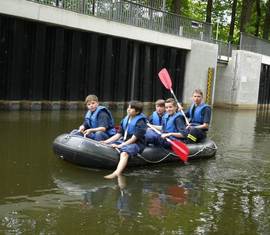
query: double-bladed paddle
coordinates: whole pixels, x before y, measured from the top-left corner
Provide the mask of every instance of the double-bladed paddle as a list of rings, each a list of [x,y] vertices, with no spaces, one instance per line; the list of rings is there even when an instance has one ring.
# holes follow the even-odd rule
[[[180,159],[186,163],[188,159],[189,151],[189,149],[183,142],[175,140],[172,140],[168,138],[165,139],[172,144],[171,145],[173,151]],[[158,134],[160,135],[163,134],[152,125],[149,123],[147,123],[147,126],[151,128],[153,130]]]
[[[179,102],[178,101],[177,97],[176,97],[172,88],[172,82],[169,74],[166,68],[163,68],[158,74],[160,80],[165,87],[166,89],[170,90],[171,93],[176,101],[178,105],[178,107],[181,107],[181,106]],[[185,114],[182,109],[183,108],[180,108],[180,110],[185,119],[187,125],[189,125],[189,122]]]

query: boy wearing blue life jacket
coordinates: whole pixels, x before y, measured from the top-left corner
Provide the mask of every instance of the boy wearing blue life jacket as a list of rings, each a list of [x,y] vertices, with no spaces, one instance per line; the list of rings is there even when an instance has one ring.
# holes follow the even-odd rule
[[[162,124],[162,119],[165,113],[165,100],[161,99],[160,99],[155,102],[155,109],[156,109],[151,115],[149,118],[149,120],[150,124],[151,124],[157,127],[160,127],[161,130]]]
[[[99,141],[107,139],[112,136],[116,133],[116,131],[114,127],[114,121],[111,113],[106,107],[102,106],[99,105],[98,97],[95,95],[88,95],[85,100],[85,103],[88,110],[85,116],[83,124],[79,127],[79,130],[71,132],[73,133],[71,134],[76,134]]]
[[[161,129],[162,134],[160,135],[157,134],[149,139],[147,135],[146,138],[147,143],[151,143],[155,145],[160,145],[164,147],[170,147],[170,143],[165,140],[166,138],[175,139],[180,139],[184,138],[183,134],[182,133],[185,129],[186,127],[183,115],[179,112],[178,111],[178,107],[177,102],[172,98],[170,98],[165,101],[165,108],[166,112],[163,118],[162,131]]]
[[[160,99],[155,102],[155,109],[156,109],[149,118],[149,123],[159,130],[163,129],[162,128],[163,121],[163,117],[165,113],[165,101],[166,100]],[[148,128],[145,135],[147,145],[149,143],[155,142],[154,141],[154,139],[157,138],[158,134],[150,128]]]
[[[182,114],[178,110],[178,105],[176,101],[172,98],[168,98],[165,103],[165,107],[166,113],[163,118],[163,122],[162,131],[163,133],[160,140],[162,145],[166,147],[170,145],[165,139],[165,138],[176,139],[181,139],[184,137],[182,133],[185,129],[186,127],[184,118]]]
[[[143,105],[140,101],[130,101],[127,110],[127,116],[121,121],[119,130],[115,135],[108,139],[102,142],[110,145],[114,148],[118,149],[120,153],[120,159],[116,170],[112,173],[103,178],[111,179],[121,175],[122,172],[126,166],[129,158],[135,156],[143,151],[145,147],[145,134],[147,126],[146,125],[146,120],[147,122],[146,116],[142,113]]]
[[[185,113],[188,118],[190,119],[190,123],[186,128],[186,130],[184,134],[186,138],[187,138],[189,142],[198,142],[203,139],[206,138],[211,118],[211,107],[204,103],[203,100],[203,92],[199,89],[195,89],[192,96],[193,103],[192,104]]]

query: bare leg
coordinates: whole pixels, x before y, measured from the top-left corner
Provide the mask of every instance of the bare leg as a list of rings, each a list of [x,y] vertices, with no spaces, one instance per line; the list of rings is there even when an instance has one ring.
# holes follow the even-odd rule
[[[120,175],[121,175],[122,172],[126,166],[128,161],[128,157],[129,157],[127,153],[126,152],[122,152],[120,155],[120,159],[116,170],[112,173],[108,175],[104,176],[104,178],[108,179],[112,179]]]

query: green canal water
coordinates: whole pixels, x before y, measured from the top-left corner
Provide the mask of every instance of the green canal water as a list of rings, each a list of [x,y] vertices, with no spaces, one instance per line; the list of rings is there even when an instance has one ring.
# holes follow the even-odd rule
[[[58,135],[79,126],[82,120],[83,111],[40,111],[26,112],[20,111],[0,112],[0,175],[1,179],[0,196],[0,234],[124,234],[180,234],[222,234],[226,235],[237,234],[250,235],[261,234],[266,235],[270,233],[270,114],[253,111],[238,111],[214,109],[212,124],[209,135],[217,144],[218,150],[215,158],[197,161],[185,166],[177,163],[125,170],[123,177],[115,180],[106,180],[102,177],[110,172],[103,170],[86,169],[67,163],[56,157],[52,151],[52,141]],[[117,113],[118,118],[124,113]]]

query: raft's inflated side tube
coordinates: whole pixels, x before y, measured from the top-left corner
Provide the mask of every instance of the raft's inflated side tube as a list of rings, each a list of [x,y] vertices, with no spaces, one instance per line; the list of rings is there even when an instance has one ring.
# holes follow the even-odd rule
[[[87,138],[66,134],[62,134],[55,139],[53,143],[53,149],[56,155],[69,162],[82,166],[91,168],[112,169],[116,168],[119,160],[119,153],[114,149],[109,146],[100,143],[94,140]],[[129,158],[128,167],[143,166],[143,165],[169,162],[180,161],[178,157],[172,152],[166,149],[155,146],[146,147],[142,154],[138,155],[139,156]],[[215,155],[217,148],[215,144],[212,140],[207,139],[202,142],[197,144],[188,144],[190,151],[189,160],[200,158],[207,158],[212,157]]]

